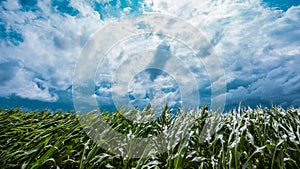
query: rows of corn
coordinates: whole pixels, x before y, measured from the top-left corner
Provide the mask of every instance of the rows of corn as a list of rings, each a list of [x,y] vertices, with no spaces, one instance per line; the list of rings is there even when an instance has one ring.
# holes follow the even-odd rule
[[[161,133],[168,138],[183,132],[175,144],[166,144],[166,151],[158,152],[158,149],[154,149],[140,158],[132,158],[125,155],[115,154],[104,148],[87,135],[78,118],[78,114],[70,112],[59,112],[53,113],[46,110],[41,111],[23,112],[20,108],[8,109],[0,109],[0,168],[126,168],[232,168],[300,168],[300,110],[293,108],[286,110],[279,107],[274,107],[270,109],[257,107],[257,109],[243,108],[224,114],[209,112],[206,105],[202,108],[188,113],[181,111],[175,116],[165,107],[157,118],[151,121],[128,120],[124,116],[125,109],[118,110],[111,114],[91,112],[94,118],[100,118],[119,132],[128,137],[147,137]],[[148,107],[142,113],[154,111]],[[117,147],[121,152],[123,147]],[[188,122],[190,126],[186,127]]]

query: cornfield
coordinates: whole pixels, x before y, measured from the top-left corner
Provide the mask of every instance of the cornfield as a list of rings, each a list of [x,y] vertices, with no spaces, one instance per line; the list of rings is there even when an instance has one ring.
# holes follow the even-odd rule
[[[112,113],[90,113],[93,117],[100,118],[104,120],[116,130],[126,136],[146,137],[160,133],[172,134],[172,132],[165,132],[177,123],[177,131],[186,129],[186,133],[177,144],[167,145],[166,151],[162,152],[151,151],[141,158],[132,158],[112,153],[96,143],[87,135],[77,117],[78,113],[68,112],[51,112],[47,110],[27,112],[23,111],[19,108],[8,109],[4,108],[0,109],[0,168],[79,168],[134,168],[138,169],[147,168],[244,168],[300,168],[300,110],[295,108],[285,109],[280,107],[266,108],[257,107],[256,109],[246,108],[239,108],[225,114],[210,112],[206,106],[188,113],[181,112],[175,115],[166,106],[154,121],[146,121],[142,123],[126,119],[122,114],[128,110],[122,108]],[[213,132],[201,137],[201,132],[210,118],[218,116],[215,122]],[[188,129],[181,127],[192,118],[193,122]],[[148,107],[142,112],[154,111]]]

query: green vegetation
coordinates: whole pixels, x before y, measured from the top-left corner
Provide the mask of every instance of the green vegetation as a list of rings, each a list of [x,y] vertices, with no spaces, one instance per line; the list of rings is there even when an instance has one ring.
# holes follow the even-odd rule
[[[193,124],[187,129],[187,133],[178,144],[169,145],[166,152],[160,153],[152,152],[140,159],[136,158],[121,157],[113,154],[102,148],[89,138],[82,128],[76,115],[70,112],[60,112],[52,113],[46,110],[29,112],[23,112],[18,108],[0,110],[0,168],[7,168],[120,168],[233,168],[300,168],[300,110],[292,108],[287,110],[277,107],[270,109],[264,109],[258,108],[254,110],[244,108],[225,114],[209,113],[206,106],[190,114],[180,113],[174,116],[165,108],[159,117],[152,121],[140,123],[125,119],[122,113],[126,110],[120,109],[112,114],[104,113],[99,114],[90,113],[94,117],[103,119],[117,130],[125,135],[134,135],[139,138],[164,132],[175,123],[180,125],[176,128],[180,131],[189,118],[194,118]],[[206,133],[205,137],[201,137],[201,132],[210,118],[217,117],[213,133]],[[143,111],[154,111],[149,107]]]

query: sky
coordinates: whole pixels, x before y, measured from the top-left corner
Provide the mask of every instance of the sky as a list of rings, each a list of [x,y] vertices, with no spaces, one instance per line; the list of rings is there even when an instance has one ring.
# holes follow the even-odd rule
[[[121,105],[143,108],[149,104],[159,107],[168,102],[171,107],[183,106],[183,101],[197,101],[191,105],[212,104],[213,98],[224,97],[224,110],[229,110],[242,104],[249,107],[279,105],[286,107],[300,107],[300,0],[189,0],[184,1],[162,0],[102,0],[88,1],[82,0],[72,1],[50,0],[1,0],[0,12],[0,107],[10,107],[20,106],[28,110],[49,108],[54,111],[74,109],[74,78],[80,58],[84,59],[82,52],[85,46],[94,35],[115,22],[141,16],[152,13],[176,17],[200,31],[214,51],[221,65],[224,77],[215,80],[212,71],[207,70],[207,62],[200,62],[190,49],[182,43],[170,38],[159,35],[141,35],[127,39],[113,46],[104,59],[99,62],[93,83],[95,89],[91,97],[95,99],[101,110],[112,111]],[[221,83],[226,85],[223,92],[215,93],[211,82]],[[135,69],[135,65],[144,65],[144,70]],[[113,35],[118,33],[115,29],[108,32]],[[212,63],[216,57],[210,57]]]

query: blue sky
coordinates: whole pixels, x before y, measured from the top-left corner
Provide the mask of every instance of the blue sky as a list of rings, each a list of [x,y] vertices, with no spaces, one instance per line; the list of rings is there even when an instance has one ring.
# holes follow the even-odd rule
[[[184,20],[200,30],[211,44],[220,59],[225,73],[226,91],[226,110],[238,106],[240,102],[244,105],[255,107],[257,105],[268,106],[274,104],[286,107],[292,106],[299,107],[300,103],[300,1],[290,0],[285,1],[237,0],[191,0],[176,2],[169,0],[123,0],[71,1],[49,0],[42,1],[14,0],[1,0],[0,21],[0,107],[8,107],[21,106],[28,109],[40,109],[49,108],[54,110],[60,109],[65,110],[74,109],[72,98],[72,84],[73,74],[77,60],[84,45],[93,34],[113,21],[131,16],[136,16],[153,12],[175,16]],[[140,106],[149,103],[159,105],[166,101],[175,106],[180,105],[180,90],[177,83],[168,73],[155,70],[146,70],[132,77],[126,92],[130,98],[130,104]],[[105,79],[106,75],[114,74],[117,70],[121,55],[134,49],[138,43],[144,49],[150,39],[145,36],[122,43],[108,55],[96,76],[95,87],[95,96],[101,109],[112,111],[115,107],[111,90],[113,86],[110,79]],[[211,87],[209,76],[205,70],[205,66],[186,58],[185,63],[191,66],[191,70],[195,75],[199,90],[200,100],[199,105],[210,103]],[[151,37],[151,43],[158,48],[163,48],[173,54],[182,54],[186,52],[182,46],[174,44],[166,39]],[[152,64],[165,63],[161,60],[152,60]]]

